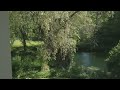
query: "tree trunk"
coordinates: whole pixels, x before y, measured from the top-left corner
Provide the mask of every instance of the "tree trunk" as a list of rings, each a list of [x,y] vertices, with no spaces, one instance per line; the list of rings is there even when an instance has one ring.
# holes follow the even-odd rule
[[[27,48],[26,41],[26,33],[22,30],[20,30],[22,37],[22,41],[24,50],[25,52]]]

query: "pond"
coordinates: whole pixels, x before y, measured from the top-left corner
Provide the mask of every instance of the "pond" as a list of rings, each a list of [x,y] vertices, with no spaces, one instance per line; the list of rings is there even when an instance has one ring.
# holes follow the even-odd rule
[[[105,60],[107,56],[105,53],[101,53],[91,52],[77,52],[75,56],[75,59],[77,63],[77,65],[83,65],[87,67],[92,66],[100,68],[102,70],[107,70],[107,68]]]

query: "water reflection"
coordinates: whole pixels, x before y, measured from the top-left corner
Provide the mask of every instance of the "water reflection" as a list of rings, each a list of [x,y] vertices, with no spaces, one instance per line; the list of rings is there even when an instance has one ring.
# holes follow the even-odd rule
[[[104,61],[106,57],[107,56],[103,53],[93,53],[83,52],[79,52],[81,53],[77,53],[76,56],[77,64],[87,66],[93,66],[98,67],[105,70],[107,69],[106,66],[105,61]]]
[[[81,58],[80,58],[82,61],[83,65],[88,66],[90,66],[90,57],[89,53],[81,53]]]

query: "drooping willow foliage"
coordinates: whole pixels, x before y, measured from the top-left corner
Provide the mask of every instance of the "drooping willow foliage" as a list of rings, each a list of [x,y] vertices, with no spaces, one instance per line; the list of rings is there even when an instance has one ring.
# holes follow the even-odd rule
[[[51,66],[55,67],[56,65],[57,69],[59,67],[65,67],[69,66],[70,63],[72,59],[73,54],[75,51],[76,46],[76,42],[73,37],[74,35],[74,34],[70,26],[70,18],[69,18],[70,16],[68,12],[49,12],[53,15],[47,17],[44,20],[42,24],[42,27],[44,31],[42,31],[44,36],[43,36],[46,49],[50,56],[52,61],[53,63],[54,61],[54,66],[52,62],[52,65]],[[46,12],[45,14],[47,14]]]
[[[74,38],[76,34],[74,33],[76,32],[72,30],[74,29],[71,29],[72,24],[70,20],[77,12],[61,11],[30,11],[17,11],[15,12],[10,12],[10,30],[12,30],[11,35],[11,40],[15,37],[16,37],[20,38],[23,42],[24,47],[26,47],[26,43],[25,40],[32,39],[32,38],[37,36],[37,40],[41,40],[44,41],[44,53],[45,51],[44,56],[46,56],[42,59],[44,59],[47,57],[48,57],[50,61],[54,62],[54,65],[51,64],[51,66],[64,67],[70,66],[69,65],[72,59],[73,54],[75,51],[76,45],[76,41]],[[19,34],[19,35],[17,34],[18,32]]]

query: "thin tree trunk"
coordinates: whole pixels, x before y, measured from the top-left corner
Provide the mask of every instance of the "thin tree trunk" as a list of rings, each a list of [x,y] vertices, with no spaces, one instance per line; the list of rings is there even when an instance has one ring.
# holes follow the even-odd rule
[[[26,33],[22,30],[20,30],[22,37],[22,41],[24,50],[25,52],[27,48],[26,41]]]

